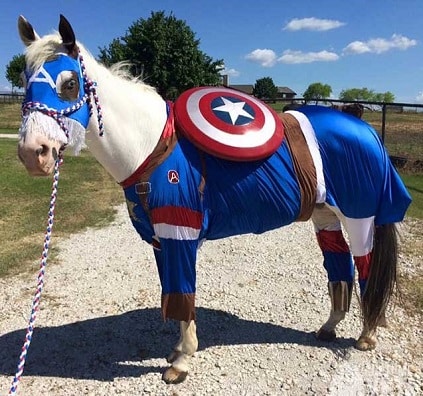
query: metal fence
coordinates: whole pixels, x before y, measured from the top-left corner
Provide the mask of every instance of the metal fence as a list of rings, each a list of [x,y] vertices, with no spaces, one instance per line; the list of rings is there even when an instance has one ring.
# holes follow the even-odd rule
[[[0,103],[20,103],[22,102],[24,98],[24,94],[20,93],[0,93]]]
[[[301,104],[318,104],[326,106],[338,108],[340,111],[344,105],[361,105],[363,112],[361,118],[373,126],[379,134],[387,149],[390,156],[397,168],[409,171],[423,173],[423,104],[395,103],[360,101],[324,100],[315,100],[293,99],[295,100],[284,101],[284,105],[295,106]]]

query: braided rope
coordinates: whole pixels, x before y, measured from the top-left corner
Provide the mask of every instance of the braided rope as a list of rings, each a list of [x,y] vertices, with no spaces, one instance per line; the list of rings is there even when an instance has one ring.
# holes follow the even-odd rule
[[[58,158],[55,164],[50,205],[48,216],[48,222],[44,241],[37,286],[32,305],[31,312],[24,343],[18,364],[17,371],[13,379],[11,387],[9,391],[9,395],[16,395],[17,388],[23,373],[28,351],[32,338],[35,322],[39,308],[41,294],[44,284],[44,278],[51,236],[53,228],[54,215],[60,171],[60,166],[63,162],[63,151],[66,145],[63,145],[59,153]],[[99,129],[99,135],[103,136],[104,132],[104,128],[102,111],[96,91],[96,83],[87,77],[82,55],[79,53],[79,57],[84,83],[84,88],[85,94],[78,102],[69,107],[59,111],[39,102],[31,101],[22,104],[22,115],[24,116],[32,110],[39,111],[53,118],[64,132],[69,142],[69,131],[63,120],[68,115],[80,109],[86,102],[89,107],[89,112],[90,118],[93,113],[93,107],[91,101],[92,94],[97,111],[97,117]]]
[[[84,89],[87,95],[89,92],[92,96],[97,110],[97,118],[99,129],[99,136],[103,136],[104,132],[103,115],[102,110],[96,90],[96,83],[92,80],[88,78],[86,71],[85,65],[82,54],[79,52],[79,57],[84,83]],[[88,103],[90,111],[90,116],[92,115],[93,109],[90,98],[88,98]]]
[[[55,164],[50,205],[48,213],[48,220],[45,235],[38,278],[37,288],[34,297],[32,305],[31,312],[24,343],[20,356],[16,374],[13,380],[12,385],[9,391],[9,395],[16,395],[18,385],[24,370],[24,367],[28,350],[31,342],[34,329],[35,322],[39,308],[41,294],[44,284],[44,278],[49,248],[53,226],[54,214],[57,195],[57,190],[60,172],[59,168],[63,161],[61,152]]]

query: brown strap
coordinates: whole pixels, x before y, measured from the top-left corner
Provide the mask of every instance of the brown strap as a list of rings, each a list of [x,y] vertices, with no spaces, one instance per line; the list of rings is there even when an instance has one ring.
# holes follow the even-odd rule
[[[173,133],[172,135],[166,138],[160,139],[157,145],[151,154],[148,163],[144,169],[143,173],[138,177],[138,181],[135,185],[135,189],[139,197],[144,210],[150,218],[150,213],[148,203],[148,195],[151,191],[151,185],[149,181],[151,175],[156,168],[162,163],[166,160],[173,150],[177,142],[178,138],[176,133]]]
[[[317,177],[315,167],[306,141],[298,121],[295,117],[284,112],[280,117],[284,125],[286,140],[289,148],[300,189],[301,201],[300,213],[296,221],[307,221],[311,216],[316,203],[317,191]]]

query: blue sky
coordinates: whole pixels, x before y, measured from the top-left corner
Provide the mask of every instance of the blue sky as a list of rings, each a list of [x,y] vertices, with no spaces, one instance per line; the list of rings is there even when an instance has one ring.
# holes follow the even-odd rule
[[[200,41],[200,49],[214,59],[223,59],[229,76],[229,84],[254,84],[258,78],[271,77],[276,85],[290,87],[300,97],[311,83],[318,82],[331,85],[333,98],[337,98],[342,89],[366,87],[377,92],[392,91],[397,102],[423,103],[423,0],[352,0],[348,1],[332,0],[227,0],[222,2],[205,0],[91,0],[19,1],[0,0],[0,91],[11,88],[5,77],[5,68],[13,56],[24,51],[17,32],[17,19],[20,14],[24,15],[41,36],[58,28],[59,13],[64,14],[71,23],[78,39],[96,56],[99,52],[98,48],[106,46],[115,38],[124,35],[131,24],[139,18],[147,19],[153,11],[173,12],[176,18],[185,20]]]

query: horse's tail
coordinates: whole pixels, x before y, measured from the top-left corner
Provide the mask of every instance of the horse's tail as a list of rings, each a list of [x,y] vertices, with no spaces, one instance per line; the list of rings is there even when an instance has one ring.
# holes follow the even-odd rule
[[[392,295],[395,290],[397,278],[398,245],[397,232],[395,224],[384,224],[386,225],[377,226],[375,230],[373,252],[370,267],[370,272],[362,299],[362,310],[365,327],[371,332],[375,331],[378,324],[382,318]]]

